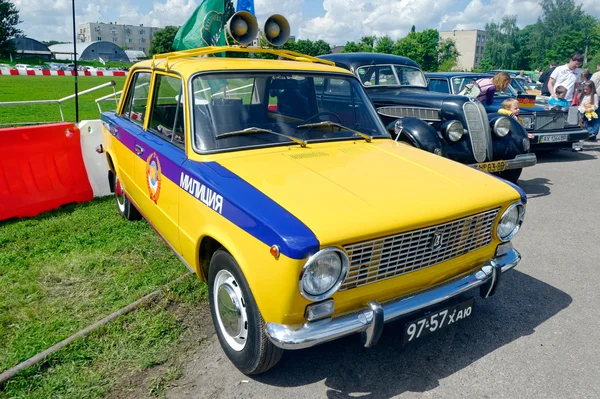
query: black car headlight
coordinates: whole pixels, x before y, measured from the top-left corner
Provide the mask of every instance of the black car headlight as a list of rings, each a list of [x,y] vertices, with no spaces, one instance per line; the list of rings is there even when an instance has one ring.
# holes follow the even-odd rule
[[[511,124],[509,119],[506,117],[498,117],[493,124],[493,130],[496,135],[500,137],[503,137],[507,135],[510,131]]]
[[[348,270],[349,260],[345,252],[337,248],[325,248],[310,257],[304,266],[300,275],[299,282],[299,288],[302,295],[306,298],[312,301],[319,301],[328,298],[336,292],[345,278]]]
[[[500,241],[505,242],[509,241],[518,233],[523,221],[525,213],[525,207],[521,202],[511,204],[502,215],[497,226],[497,235]]]
[[[447,139],[452,142],[456,142],[460,140],[464,134],[464,127],[460,121],[455,120],[447,122],[443,125],[444,134]]]

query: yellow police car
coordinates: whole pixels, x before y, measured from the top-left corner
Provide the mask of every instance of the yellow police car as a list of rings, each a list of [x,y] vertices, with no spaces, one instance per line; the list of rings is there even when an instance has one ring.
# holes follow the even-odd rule
[[[358,81],[350,72],[333,66],[330,62],[283,50],[235,47],[198,49],[167,54],[137,64],[131,69],[117,111],[103,113],[103,149],[110,168],[109,178],[120,214],[129,220],[143,215],[189,269],[209,285],[211,314],[222,349],[237,368],[248,375],[266,371],[280,360],[283,350],[305,348],[359,332],[366,347],[375,346],[387,321],[405,319],[405,327],[395,332],[408,344],[471,316],[474,291],[487,298],[497,289],[501,274],[517,265],[521,255],[510,245],[524,218],[526,197],[519,188],[503,180],[455,162],[392,140]],[[222,51],[271,54],[278,59],[209,57]]]

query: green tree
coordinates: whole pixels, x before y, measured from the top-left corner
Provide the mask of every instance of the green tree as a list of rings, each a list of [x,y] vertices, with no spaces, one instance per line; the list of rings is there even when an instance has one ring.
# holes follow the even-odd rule
[[[361,49],[357,43],[353,42],[347,42],[344,47],[342,51],[342,53],[350,53],[359,52],[362,50]]]
[[[22,21],[19,18],[19,11],[13,3],[7,0],[0,0],[0,56],[8,57],[14,50],[14,46],[11,39],[22,35],[22,31],[15,27]]]
[[[331,45],[326,42],[323,40],[318,40],[313,43],[313,53],[310,55],[316,56],[328,54],[331,54]]]
[[[235,12],[235,9],[232,0],[225,0],[224,5],[224,18],[223,20],[225,24],[228,22],[231,17]]]
[[[394,46],[393,54],[408,57],[415,61],[424,71],[436,71],[439,65],[438,54],[439,32],[435,29],[428,29],[421,32],[411,32],[405,37],[398,40]]]
[[[149,51],[149,55],[152,56],[156,54],[168,53],[174,51],[173,47],[173,42],[176,35],[179,29],[178,27],[170,26],[166,26],[166,27],[156,32]]]
[[[449,38],[439,41],[437,50],[438,56],[438,71],[449,71],[453,70],[457,63],[457,60],[460,54],[457,49],[455,41]]]
[[[485,68],[512,69],[517,69],[520,63],[517,57],[519,57],[518,44],[517,40],[519,29],[516,24],[516,15],[508,15],[503,17],[500,25],[494,22],[486,23],[485,29],[486,35],[486,45],[480,66]]]
[[[374,44],[376,40],[376,36],[372,35],[373,36],[365,36],[361,38],[359,44],[358,43],[361,52],[373,52],[374,50]]]
[[[390,37],[386,35],[377,39],[374,49],[374,52],[378,53],[391,54],[392,54],[394,46],[394,42]]]

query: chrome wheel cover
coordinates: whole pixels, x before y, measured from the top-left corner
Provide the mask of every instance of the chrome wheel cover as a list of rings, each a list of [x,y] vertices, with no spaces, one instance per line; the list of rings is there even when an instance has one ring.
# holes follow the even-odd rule
[[[218,323],[218,327],[230,347],[234,350],[239,352],[244,349],[247,341],[248,333],[248,321],[246,305],[243,295],[238,283],[230,272],[226,270],[220,270],[217,274],[214,281],[212,294]]]
[[[118,208],[123,214],[125,210],[125,195],[119,179],[117,175],[115,173],[115,196]]]

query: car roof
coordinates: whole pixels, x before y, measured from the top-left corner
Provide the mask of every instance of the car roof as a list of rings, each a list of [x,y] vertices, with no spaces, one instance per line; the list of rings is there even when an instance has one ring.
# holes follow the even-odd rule
[[[272,50],[268,52],[288,59],[235,58],[206,56],[218,52],[228,51],[229,47],[217,48],[208,48],[191,50],[154,56],[152,60],[146,60],[136,63],[131,70],[153,68],[175,72],[185,76],[190,76],[198,72],[216,72],[261,70],[270,71],[275,70],[321,72],[351,74],[348,70],[331,65],[333,63],[298,53],[287,51]],[[247,49],[249,53],[254,49]],[[245,50],[235,49],[239,52]]]
[[[366,53],[344,53],[330,54],[319,56],[317,57],[319,58],[346,65],[353,70],[361,66],[371,64],[375,65],[382,64],[394,64],[405,65],[415,67],[420,69],[419,65],[416,62],[409,58],[390,54],[372,53]]]
[[[427,77],[441,77],[445,78],[464,77],[476,76],[487,77],[493,77],[494,75],[489,73],[485,73],[465,72],[434,72],[432,73],[425,73],[426,78]]]

